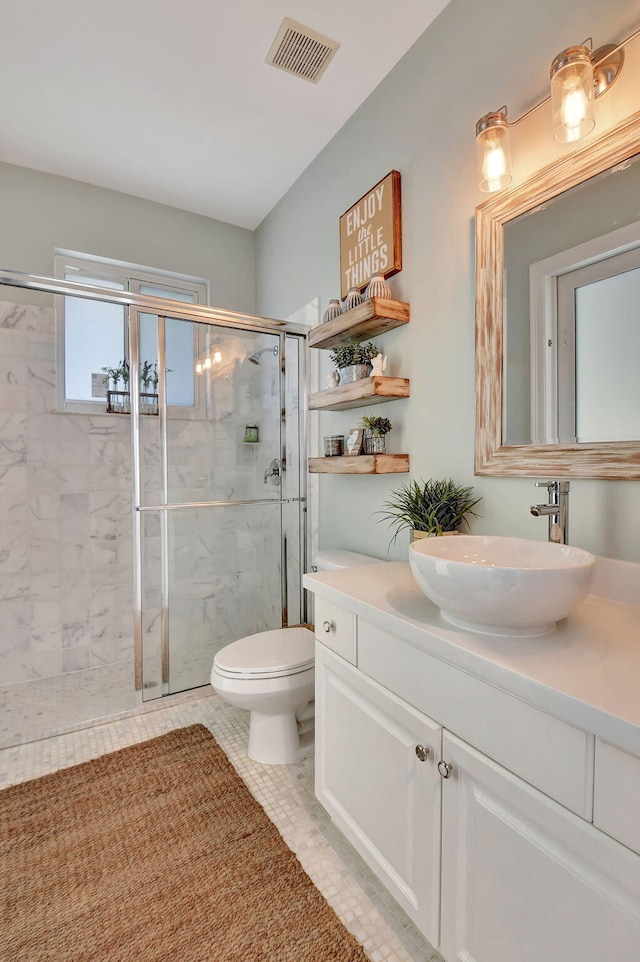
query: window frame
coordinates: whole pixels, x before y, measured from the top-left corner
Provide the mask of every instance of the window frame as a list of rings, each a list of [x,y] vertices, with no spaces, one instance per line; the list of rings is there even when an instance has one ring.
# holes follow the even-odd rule
[[[56,248],[54,252],[54,276],[64,280],[70,271],[82,283],[83,276],[122,283],[126,291],[138,294],[141,286],[151,285],[180,293],[189,293],[195,295],[191,303],[176,300],[176,306],[182,304],[187,308],[193,304],[210,304],[210,287],[207,279],[149,267],[132,263]],[[56,408],[57,412],[97,415],[106,414],[106,399],[76,400],[66,398],[65,369],[66,354],[65,337],[65,295],[54,295],[56,323]],[[171,405],[166,409],[175,417],[196,418],[200,403],[196,381],[194,377],[194,405]],[[129,357],[127,309],[123,306],[123,357]],[[197,355],[197,328],[194,327],[194,362]]]

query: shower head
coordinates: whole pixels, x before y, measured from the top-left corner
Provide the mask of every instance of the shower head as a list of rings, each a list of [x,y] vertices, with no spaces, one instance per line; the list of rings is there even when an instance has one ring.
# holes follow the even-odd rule
[[[259,358],[263,353],[268,352],[272,353],[276,358],[279,353],[279,348],[277,344],[272,348],[264,348],[256,352],[247,358],[247,360],[256,365],[260,364]]]

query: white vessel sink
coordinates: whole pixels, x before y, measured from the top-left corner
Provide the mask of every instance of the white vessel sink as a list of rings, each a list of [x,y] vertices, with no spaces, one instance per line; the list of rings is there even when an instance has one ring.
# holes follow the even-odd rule
[[[485,633],[505,635],[539,635],[551,631],[557,622],[571,613],[588,594],[597,559],[587,551],[571,546],[516,538],[462,535],[457,537],[436,537],[421,540],[410,545],[409,560],[414,578],[426,596],[440,608],[443,618],[457,626]]]

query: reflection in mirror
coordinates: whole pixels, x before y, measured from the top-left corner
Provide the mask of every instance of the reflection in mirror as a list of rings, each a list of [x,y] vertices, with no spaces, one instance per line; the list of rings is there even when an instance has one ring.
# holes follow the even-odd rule
[[[509,445],[608,442],[640,439],[640,379],[638,372],[640,329],[638,314],[640,278],[640,157],[636,156],[561,194],[504,225],[505,305],[504,439]]]

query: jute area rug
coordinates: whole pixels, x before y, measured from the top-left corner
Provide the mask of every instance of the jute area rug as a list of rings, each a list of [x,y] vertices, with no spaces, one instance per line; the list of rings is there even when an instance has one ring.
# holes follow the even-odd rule
[[[4,962],[84,962],[91,960],[145,962],[366,962],[364,951],[341,924],[205,727],[198,724],[0,792],[0,959]]]

